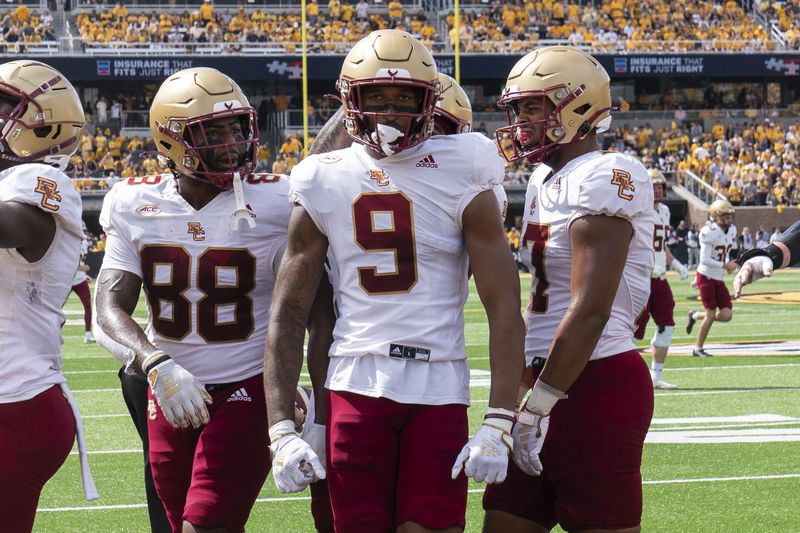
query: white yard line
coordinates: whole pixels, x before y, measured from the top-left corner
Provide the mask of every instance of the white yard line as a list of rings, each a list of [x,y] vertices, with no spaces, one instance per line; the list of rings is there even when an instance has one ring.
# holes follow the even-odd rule
[[[644,485],[680,484],[693,483],[709,483],[739,481],[766,480],[800,478],[800,473],[785,474],[729,477],[698,478],[663,480],[643,480]],[[42,508],[37,509],[37,512],[67,512],[146,508],[146,503],[137,503],[135,504],[128,504],[85,506]],[[256,503],[278,503],[296,501],[310,501],[310,496],[296,496],[294,497],[282,497],[260,498],[256,500]],[[470,489],[468,493],[484,493],[484,488]]]

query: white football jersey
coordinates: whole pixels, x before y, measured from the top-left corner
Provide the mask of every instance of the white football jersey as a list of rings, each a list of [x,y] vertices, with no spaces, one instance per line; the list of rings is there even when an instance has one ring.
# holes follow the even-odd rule
[[[61,372],[61,329],[64,319],[62,309],[71,289],[71,283],[80,259],[82,231],[82,205],[80,195],[73,187],[70,179],[61,171],[49,165],[35,163],[16,166],[0,172],[0,201],[22,203],[32,205],[53,216],[56,222],[56,231],[50,247],[42,259],[30,264],[14,249],[0,249],[0,404],[27,400],[56,384],[64,383],[65,379]]]
[[[645,167],[636,159],[625,154],[594,151],[573,160],[552,176],[549,168],[542,164],[534,171],[528,185],[520,245],[522,258],[533,274],[525,352],[528,365],[534,357],[547,357],[553,338],[570,302],[571,290],[572,245],[569,231],[572,221],[587,215],[604,215],[621,217],[631,222],[633,233],[626,263],[609,319],[590,358],[599,359],[635,348],[632,341],[635,320],[644,307],[649,296],[651,274],[654,266],[653,233],[656,215],[653,205],[653,189]]]
[[[700,257],[697,271],[701,274],[711,279],[720,280],[724,279],[724,265],[729,259],[730,250],[736,247],[737,228],[732,223],[726,232],[715,222],[709,220],[700,231],[699,237],[700,245]]]
[[[336,390],[350,390],[368,395],[386,396],[403,403],[448,403],[446,385],[431,391],[429,370],[444,362],[457,362],[463,377],[451,382],[449,401],[468,402],[468,370],[464,340],[463,308],[468,292],[468,258],[463,239],[462,214],[474,197],[503,183],[504,166],[494,143],[483,135],[471,133],[430,138],[421,144],[384,159],[372,159],[363,145],[307,158],[292,170],[291,198],[303,206],[329,241],[328,257],[339,317],[335,325],[328,384]],[[418,380],[406,379],[413,371],[426,374]],[[506,200],[495,191],[499,205]],[[371,361],[353,362],[367,355]]]
[[[155,176],[135,177],[117,183],[105,197],[99,221],[108,237],[102,268],[128,271],[142,278],[148,305],[147,334],[150,341],[204,383],[228,383],[242,380],[262,372],[264,348],[276,271],[286,242],[291,204],[288,199],[288,181],[285,176],[257,174],[246,177],[243,183],[245,200],[255,216],[256,226],[252,229],[242,220],[237,231],[229,226],[235,206],[234,190],[223,191],[197,212],[178,192],[175,178],[169,174]]]
[[[657,278],[662,278],[665,276],[667,269],[665,248],[670,229],[670,210],[665,204],[659,203],[656,212],[656,217],[653,234],[653,248],[655,255],[655,265],[653,270],[652,277]]]

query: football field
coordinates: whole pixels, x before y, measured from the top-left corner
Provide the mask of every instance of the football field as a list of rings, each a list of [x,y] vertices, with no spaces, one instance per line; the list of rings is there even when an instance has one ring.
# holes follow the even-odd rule
[[[684,331],[688,309],[700,308],[697,293],[671,273],[669,278],[676,298],[676,331],[664,378],[680,387],[674,391],[656,391],[654,420],[646,443],[643,463],[644,495],[643,531],[678,532],[800,531],[800,280],[800,271],[781,271],[749,288],[749,297],[734,303],[733,321],[713,325],[706,348],[716,357],[703,360],[686,355],[693,341]],[[76,449],[43,491],[34,529],[40,532],[96,532],[149,531],[143,488],[141,446],[122,399],[117,374],[119,364],[99,346],[83,344],[82,309],[74,294],[67,303],[68,323],[64,330],[64,370],[83,414],[92,468],[101,498],[95,502],[84,502]],[[270,476],[248,520],[247,531],[288,533],[313,531],[308,491],[295,495],[279,495]],[[488,325],[473,285],[466,308],[466,341],[473,371],[470,428],[473,432],[480,424],[488,399]],[[482,485],[471,483],[466,531],[480,532],[483,513],[481,506]],[[530,289],[530,276],[522,278],[523,295]],[[136,314],[144,318],[143,300]],[[644,339],[652,337],[652,322]]]

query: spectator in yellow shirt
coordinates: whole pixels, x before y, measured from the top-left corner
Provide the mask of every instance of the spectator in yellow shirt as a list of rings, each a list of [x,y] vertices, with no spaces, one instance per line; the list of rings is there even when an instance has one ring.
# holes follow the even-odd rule
[[[203,4],[200,7],[200,19],[205,22],[211,21],[214,17],[214,6],[211,0],[205,0]]]
[[[309,22],[312,26],[316,25],[318,19],[319,13],[319,5],[316,0],[311,0],[311,2],[307,4],[306,9],[306,14]]]
[[[329,0],[328,7],[331,19],[336,20],[340,19],[341,15],[341,4],[340,0]]]
[[[280,146],[279,153],[285,156],[292,155],[299,156],[302,149],[302,144],[294,135],[290,134],[286,137],[286,141]]]
[[[403,7],[401,3],[397,0],[391,0],[388,5],[388,10],[390,21],[390,23],[393,27],[401,22],[403,17]]]

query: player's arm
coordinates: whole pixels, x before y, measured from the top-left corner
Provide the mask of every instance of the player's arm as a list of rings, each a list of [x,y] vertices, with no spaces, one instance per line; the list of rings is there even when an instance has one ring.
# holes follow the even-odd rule
[[[311,310],[324,270],[324,264],[328,243],[327,238],[321,233],[308,213],[303,207],[296,205],[292,212],[289,224],[288,241],[277,276],[265,352],[264,383],[270,424],[294,419],[294,392],[298,382],[303,359],[303,341]]]
[[[333,305],[333,289],[326,275],[322,275],[319,287],[310,311],[308,325],[307,362],[315,399],[315,415],[314,422],[321,425],[325,425],[326,421],[327,397],[325,393],[325,386],[329,361],[329,355],[330,347],[333,341],[333,331],[336,320]]]
[[[28,261],[36,261],[43,257],[55,236],[56,224],[52,215],[32,205],[13,201],[1,201],[0,206],[0,248],[14,248],[29,249],[29,253],[22,253]]]
[[[309,150],[309,155],[325,153],[335,150],[346,148],[352,144],[353,140],[348,134],[344,126],[344,122],[345,114],[344,107],[340,107],[328,120],[320,130]]]
[[[781,238],[763,249],[755,248],[747,251],[739,257],[738,263],[741,267],[734,280],[734,297],[740,296],[743,287],[764,277],[770,277],[775,268],[783,268],[800,264],[800,220],[788,228]]]
[[[491,377],[489,406],[494,408],[513,409],[516,404],[517,392],[524,365],[523,353],[524,349],[525,326],[520,311],[520,290],[519,275],[501,224],[496,197],[492,191],[483,191],[465,209],[462,221],[466,247],[479,296],[487,314],[490,334],[489,344]]]
[[[289,221],[288,241],[277,276],[267,337],[264,361],[264,384],[267,407],[273,466],[273,477],[279,492],[297,492],[304,489],[308,484],[325,477],[325,469],[312,447],[295,434],[294,399],[303,359],[303,341],[311,310],[324,270],[324,264],[328,243],[327,238],[321,233],[308,213],[302,206],[295,205]],[[314,357],[315,361],[319,355],[315,346]],[[313,375],[318,378],[316,368]]]
[[[191,427],[198,428],[209,422],[210,418],[205,403],[211,403],[211,397],[191,373],[172,360],[170,356],[150,343],[145,333],[132,317],[139,297],[142,281],[137,275],[123,270],[109,268],[101,271],[96,292],[96,304],[99,327],[112,340],[133,352],[135,356],[131,363],[145,375],[167,421],[174,427]]]
[[[523,370],[524,325],[520,310],[520,291],[519,276],[501,224],[496,196],[489,190],[477,195],[464,210],[462,222],[465,243],[479,296],[487,314],[490,333],[489,343],[491,382],[489,405],[482,425],[462,449],[452,468],[451,477],[456,480],[463,468],[465,474],[478,482],[501,483],[506,479],[508,461],[513,449],[511,433],[515,418],[516,398]]]
[[[138,302],[142,284],[142,280],[135,274],[123,270],[113,269],[103,269],[98,277],[96,291],[96,312],[98,325],[107,336],[112,340],[135,353],[134,359],[131,363],[135,369],[144,372],[144,364],[147,357],[158,350],[148,339],[141,327],[136,323],[132,316]]]
[[[568,390],[583,370],[596,346],[610,315],[613,303],[623,272],[633,231],[631,223],[623,218],[603,215],[590,215],[576,219],[570,227],[570,235],[573,251],[570,304],[556,331],[548,358],[539,380],[551,388],[560,391]]]

